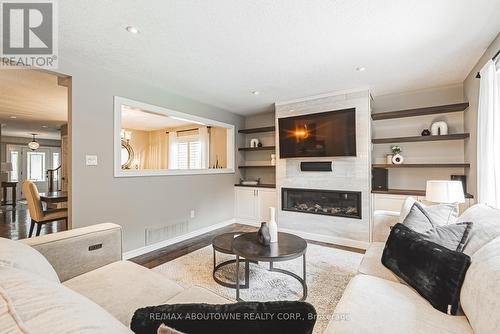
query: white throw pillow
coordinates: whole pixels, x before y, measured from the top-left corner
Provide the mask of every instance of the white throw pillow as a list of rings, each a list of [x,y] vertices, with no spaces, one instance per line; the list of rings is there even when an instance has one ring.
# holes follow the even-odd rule
[[[489,242],[499,236],[500,236],[500,210],[491,207],[484,204],[477,204],[466,210],[457,220],[457,222],[473,222],[473,226],[470,234],[470,238],[464,249],[464,253],[471,256],[477,251]]]
[[[421,202],[418,202],[426,211],[433,222],[438,225],[446,225],[455,222],[458,216],[459,212],[458,205],[454,204],[448,204],[426,205]],[[412,197],[407,197],[404,203],[400,212],[400,216],[398,222],[402,224],[406,218],[412,208],[414,204],[417,200]]]
[[[88,299],[61,284],[45,280],[34,274],[16,268],[0,266],[0,305],[6,305],[0,309],[0,329],[9,328],[9,333],[44,334],[74,333],[83,334],[111,333],[116,334],[134,334],[129,329],[102,308]]]
[[[47,280],[60,283],[60,281],[57,274],[52,266],[43,255],[33,248],[25,244],[4,238],[0,238],[0,266],[7,266],[27,271],[42,277]]]

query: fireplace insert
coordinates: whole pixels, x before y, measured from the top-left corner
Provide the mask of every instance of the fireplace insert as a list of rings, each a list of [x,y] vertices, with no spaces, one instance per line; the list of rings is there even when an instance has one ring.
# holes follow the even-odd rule
[[[324,190],[289,188],[282,188],[282,210],[305,213],[343,217],[361,219],[361,192],[346,191]]]

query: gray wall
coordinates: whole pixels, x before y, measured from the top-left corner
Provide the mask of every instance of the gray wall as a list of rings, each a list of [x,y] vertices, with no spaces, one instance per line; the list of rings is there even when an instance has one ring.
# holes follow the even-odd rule
[[[465,115],[465,130],[471,133],[471,137],[469,141],[465,143],[465,154],[466,160],[471,162],[471,167],[468,173],[468,189],[476,198],[477,192],[477,117],[479,97],[479,86],[480,80],[475,78],[477,72],[481,70],[484,65],[500,48],[500,34],[499,34],[482,56],[464,81],[464,90],[466,98],[470,105],[466,114]]]
[[[113,174],[113,96],[120,96],[236,125],[236,132],[243,124],[243,118],[235,114],[173,94],[162,89],[123,75],[119,75],[85,65],[66,62],[62,58],[58,72],[73,76],[72,145],[73,220],[73,227],[81,227],[103,222],[112,222],[122,225],[124,230],[124,251],[136,249],[145,245],[145,228],[163,226],[189,221],[189,229],[193,230],[234,218],[234,182],[239,178],[236,174],[115,178]],[[85,165],[85,154],[94,154],[98,156],[98,166],[89,167]],[[190,210],[196,210],[196,216],[193,220],[189,218]]]

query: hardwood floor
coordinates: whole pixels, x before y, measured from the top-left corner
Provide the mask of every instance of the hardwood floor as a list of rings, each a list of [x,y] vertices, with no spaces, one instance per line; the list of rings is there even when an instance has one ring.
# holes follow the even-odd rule
[[[27,205],[23,201],[19,201],[15,209],[12,205],[5,205],[0,207],[1,211],[0,216],[0,237],[8,238],[14,240],[22,239],[28,237],[31,218],[29,214]],[[62,231],[66,230],[66,225],[64,221],[60,221],[58,222],[53,222],[44,224],[41,230],[41,235]]]
[[[213,231],[194,238],[189,239],[157,250],[131,259],[129,260],[148,268],[153,268],[162,264],[173,260],[184,255],[185,255],[212,244],[212,240],[219,234],[233,232],[254,232],[258,230],[258,228],[251,226],[239,224],[233,224],[226,227],[219,229]],[[315,244],[327,247],[335,248],[364,254],[364,250],[321,242],[306,240],[311,244]]]

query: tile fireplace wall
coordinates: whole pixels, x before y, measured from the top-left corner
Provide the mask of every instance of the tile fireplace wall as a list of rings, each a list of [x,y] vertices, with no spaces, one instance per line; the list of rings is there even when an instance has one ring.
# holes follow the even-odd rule
[[[357,157],[278,159],[276,168],[277,210],[277,221],[280,228],[298,232],[307,237],[314,239],[355,247],[367,247],[370,241],[371,229],[371,210],[370,191],[371,175],[370,171],[371,157],[371,121],[370,94],[368,90],[358,90],[308,98],[280,103],[276,103],[276,127],[278,127],[278,118],[350,108],[356,108]],[[294,188],[343,191],[350,192],[361,192],[361,219],[356,218],[338,217],[327,215],[318,215],[282,210],[282,188]],[[333,161],[333,172],[300,172],[300,165],[301,161]],[[277,130],[275,143],[279,143]],[[279,157],[279,147],[277,147],[277,157]]]

